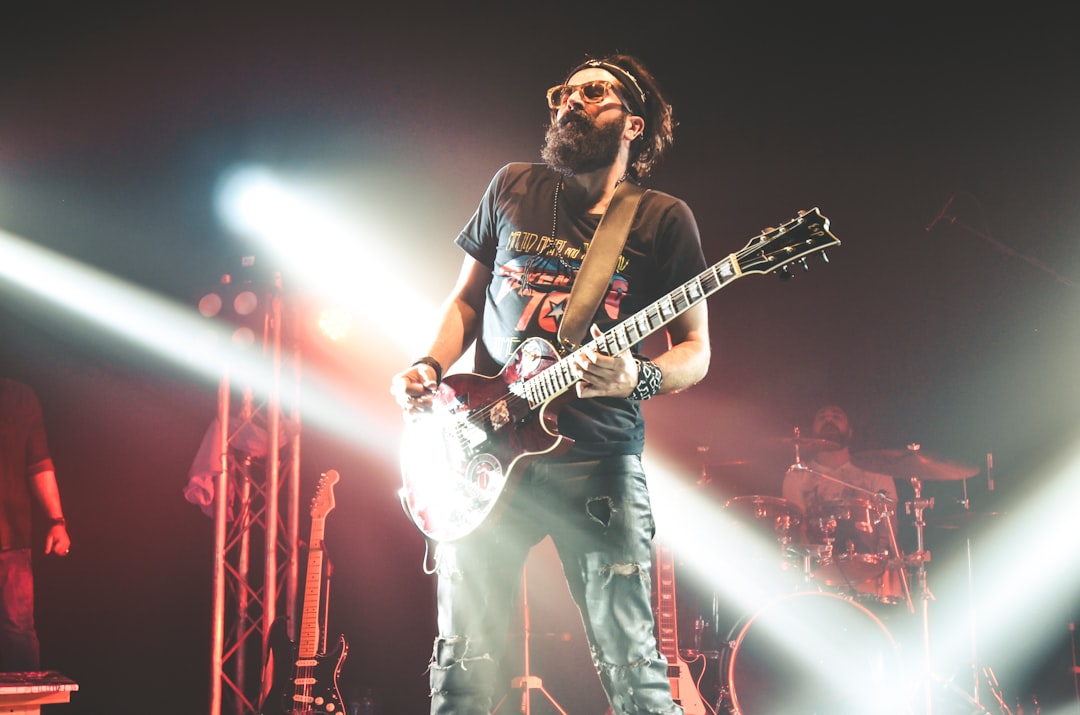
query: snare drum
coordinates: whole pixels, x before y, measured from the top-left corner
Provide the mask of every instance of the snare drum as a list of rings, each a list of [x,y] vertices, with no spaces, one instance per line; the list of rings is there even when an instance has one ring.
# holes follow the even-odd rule
[[[864,607],[836,594],[812,592],[790,594],[776,599],[734,627],[722,659],[722,698],[731,715],[900,715],[909,713],[908,694],[903,691],[904,673],[898,646],[882,622]]]
[[[750,525],[766,535],[770,535],[780,543],[788,543],[797,532],[803,521],[803,512],[799,506],[783,498],[761,495],[735,496],[724,505],[725,511],[732,515],[733,520],[744,525]]]

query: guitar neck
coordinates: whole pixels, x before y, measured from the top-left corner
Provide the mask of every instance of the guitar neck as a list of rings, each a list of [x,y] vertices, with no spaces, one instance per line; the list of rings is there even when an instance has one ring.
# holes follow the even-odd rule
[[[606,355],[616,355],[645,339],[687,311],[742,275],[734,253],[726,258],[710,267],[694,278],[623,321],[600,336],[585,344],[564,358],[523,383],[524,396],[534,408],[565,392],[582,377],[574,366],[573,356],[588,348]]]
[[[323,566],[325,526],[325,517],[313,517],[309,546],[309,553],[303,600],[301,625],[298,639],[297,654],[300,659],[314,658],[319,651],[319,623],[320,599]]]
[[[805,257],[840,242],[828,231],[829,221],[815,209],[800,212],[798,216],[778,228],[769,229],[753,239],[741,250],[714,264],[695,277],[591,341],[573,351],[570,355],[536,374],[518,387],[517,394],[527,400],[533,410],[566,391],[582,378],[572,358],[584,349],[592,349],[606,355],[615,355],[640,342],[735,280],[750,273],[768,273],[783,269],[792,262],[799,261],[805,266]]]
[[[656,548],[657,588],[657,613],[658,649],[670,663],[677,663],[679,658],[678,633],[676,611],[676,593],[673,555],[670,548],[657,544]]]

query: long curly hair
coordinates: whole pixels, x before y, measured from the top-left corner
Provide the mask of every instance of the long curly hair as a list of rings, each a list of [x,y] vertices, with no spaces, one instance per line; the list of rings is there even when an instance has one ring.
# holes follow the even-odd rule
[[[629,174],[636,180],[644,179],[653,171],[667,149],[674,141],[674,129],[676,125],[671,104],[665,99],[656,79],[638,58],[628,54],[617,53],[602,57],[590,58],[574,67],[567,75],[567,79],[580,70],[592,66],[610,65],[620,70],[611,72],[619,81],[632,106],[642,110],[641,115],[645,121],[644,131],[630,145]],[[634,87],[629,85],[636,84],[644,95],[643,104]]]

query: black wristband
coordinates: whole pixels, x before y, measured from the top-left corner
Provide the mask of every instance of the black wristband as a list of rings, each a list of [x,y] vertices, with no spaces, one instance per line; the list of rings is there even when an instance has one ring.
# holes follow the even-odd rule
[[[50,526],[62,525],[66,525],[66,520],[62,515],[61,517],[53,518],[49,519],[48,522]]]
[[[638,383],[630,395],[629,399],[640,400],[647,400],[659,393],[662,385],[663,375],[661,368],[651,361],[635,358],[639,371]]]
[[[423,364],[432,368],[436,374],[436,383],[441,383],[443,374],[443,369],[440,363],[434,358],[429,356],[425,356],[418,359],[412,363],[412,367]]]

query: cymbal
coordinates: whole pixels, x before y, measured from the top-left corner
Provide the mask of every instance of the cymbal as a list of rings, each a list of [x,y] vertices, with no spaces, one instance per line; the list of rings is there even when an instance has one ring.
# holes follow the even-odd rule
[[[1005,516],[1005,512],[984,512],[965,511],[954,514],[938,515],[930,515],[927,519],[927,526],[940,529],[951,530],[981,525],[987,521],[994,520],[998,517]]]
[[[963,480],[978,474],[978,467],[940,458],[918,449],[886,450],[868,451],[854,454],[851,461],[856,466],[866,470],[885,474],[899,478],[916,478],[932,481]]]
[[[799,436],[801,437],[794,437],[774,438],[766,440],[766,443],[770,445],[788,447],[812,450],[838,450],[842,446],[835,442],[821,438]]]

